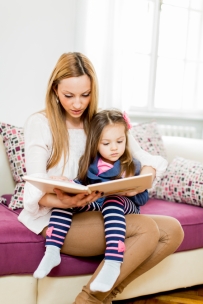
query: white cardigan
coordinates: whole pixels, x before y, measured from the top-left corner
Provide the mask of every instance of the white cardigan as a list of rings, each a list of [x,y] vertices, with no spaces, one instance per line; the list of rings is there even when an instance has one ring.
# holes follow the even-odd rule
[[[46,169],[46,165],[51,153],[52,143],[52,138],[47,118],[42,113],[38,113],[31,116],[27,121],[24,128],[25,143],[26,165],[27,175],[46,176],[62,176],[63,161],[63,157],[57,165],[47,171]],[[28,229],[38,234],[48,225],[51,213],[51,209],[46,207],[41,207],[38,203],[41,198],[45,194],[26,181],[24,191],[24,208],[18,218]],[[86,140],[86,136],[83,129],[68,129],[69,135],[69,141],[70,145],[68,158],[63,175],[73,180],[77,175],[78,167],[78,163],[80,158],[84,152]],[[131,134],[129,134],[129,141],[133,156],[139,160],[142,166],[146,165],[151,166],[156,169],[156,176],[160,177],[167,167],[167,161],[160,156],[154,156],[143,150],[135,140]]]

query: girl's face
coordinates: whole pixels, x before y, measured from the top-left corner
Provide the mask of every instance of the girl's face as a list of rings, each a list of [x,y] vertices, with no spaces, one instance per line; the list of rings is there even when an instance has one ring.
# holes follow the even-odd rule
[[[55,92],[58,97],[61,104],[65,110],[66,111],[66,115],[68,120],[80,120],[80,118],[88,106],[90,102],[91,98],[91,83],[90,78],[86,75],[81,75],[83,76],[67,78],[62,80],[61,80]]]
[[[120,124],[111,124],[113,125],[109,125],[104,128],[99,141],[98,147],[98,151],[100,154],[103,160],[110,163],[113,163],[119,159],[123,154],[125,150],[126,144],[126,140],[125,129],[124,125]]]

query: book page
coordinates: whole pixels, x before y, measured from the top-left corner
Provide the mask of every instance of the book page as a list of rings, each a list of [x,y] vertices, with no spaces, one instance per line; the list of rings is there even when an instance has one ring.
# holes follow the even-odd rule
[[[85,186],[75,183],[71,181],[63,180],[59,179],[58,181],[56,178],[50,178],[34,177],[26,175],[27,176],[23,176],[23,179],[28,182],[42,191],[46,193],[54,193],[53,189],[56,188],[61,190],[67,193],[73,194],[84,193],[91,193],[87,186]]]
[[[54,193],[53,189],[56,188],[61,190],[67,193],[73,194],[84,193],[90,193],[96,191],[104,192],[104,196],[112,194],[118,194],[123,192],[134,191],[139,191],[139,189],[148,189],[152,187],[152,174],[146,174],[142,175],[124,178],[96,184],[85,186],[69,181],[59,180],[51,178],[33,177],[28,175],[23,177],[24,180],[30,183],[42,191],[46,193]]]
[[[141,175],[137,176],[129,177],[111,181],[89,185],[88,184],[88,188],[92,191],[97,191],[104,192],[104,196],[110,195],[113,194],[117,194],[130,191],[138,191],[138,193],[140,189],[150,189],[152,186],[152,175],[151,173],[149,174]]]

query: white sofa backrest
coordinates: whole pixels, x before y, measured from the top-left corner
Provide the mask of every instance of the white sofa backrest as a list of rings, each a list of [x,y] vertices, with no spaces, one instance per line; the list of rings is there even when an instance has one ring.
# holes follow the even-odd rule
[[[203,163],[203,139],[198,139],[181,137],[167,136],[162,136],[163,143],[167,153],[167,158],[170,163],[176,156],[184,157],[182,158],[189,159]]]
[[[199,139],[187,138],[168,136],[162,136],[163,141],[167,154],[167,158],[169,162],[175,157],[180,156],[189,159],[195,160],[203,163],[203,140]],[[15,184],[13,180],[9,164],[1,136],[0,137],[0,195],[5,194],[12,194],[14,191]]]

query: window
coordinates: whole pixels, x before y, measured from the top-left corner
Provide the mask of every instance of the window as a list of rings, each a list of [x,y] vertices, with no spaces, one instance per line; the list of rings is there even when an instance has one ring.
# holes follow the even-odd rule
[[[203,0],[163,0],[161,7],[159,29],[159,39],[156,72],[156,83],[155,90],[154,107],[158,109],[169,109],[184,113],[191,112],[197,113],[203,110],[203,54],[202,44],[203,42]],[[164,98],[165,102],[162,101]]]
[[[197,117],[203,117],[203,0],[103,0],[97,1],[91,0],[78,1],[78,13],[77,32],[79,33],[76,47],[91,59],[97,71],[100,85],[100,104],[104,107],[115,106],[135,113],[167,113],[171,115],[181,115]]]

